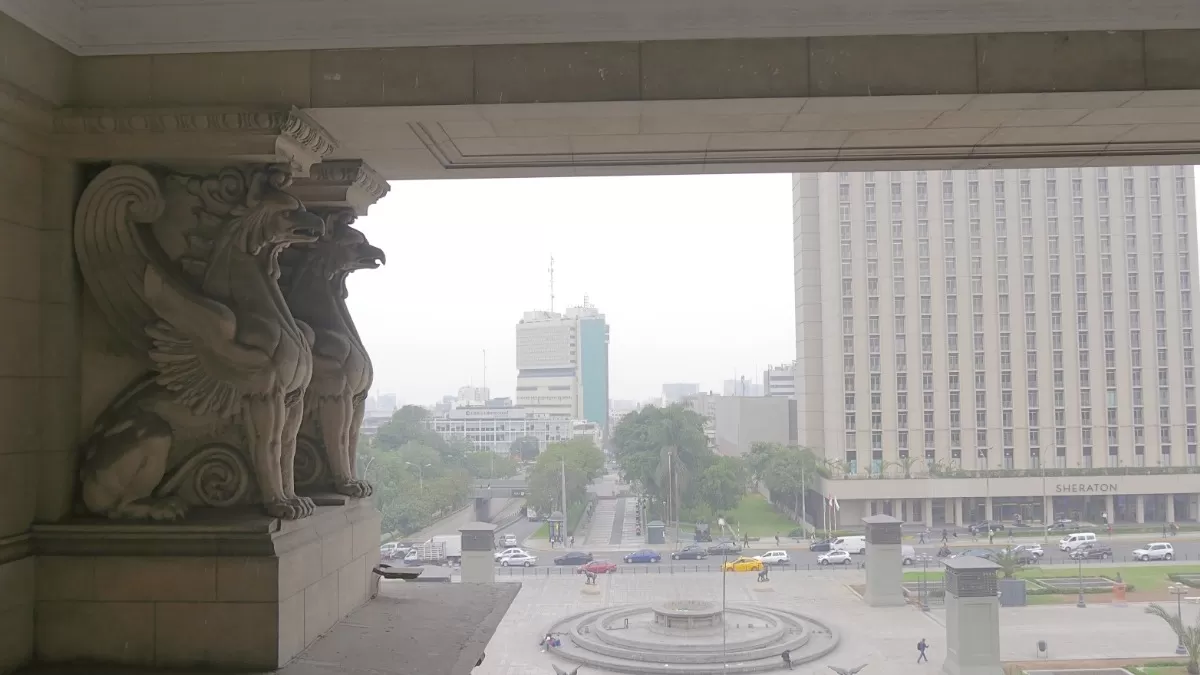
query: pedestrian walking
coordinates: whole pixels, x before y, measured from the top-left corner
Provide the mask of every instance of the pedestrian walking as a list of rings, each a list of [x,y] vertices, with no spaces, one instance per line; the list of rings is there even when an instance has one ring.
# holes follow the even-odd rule
[[[784,650],[781,654],[782,661],[786,666],[788,670],[792,670],[793,668],[791,659],[790,654],[790,650]]]
[[[941,542],[944,544],[948,543],[948,533],[947,529],[944,528],[942,532]]]
[[[928,645],[925,639],[923,637],[917,645],[917,647],[919,654],[917,661],[917,663],[921,663],[922,661],[929,662],[925,651],[928,649]]]
[[[774,537],[775,541],[777,548],[780,544],[780,538],[778,533],[776,533]]]
[[[569,537],[570,545],[573,546],[575,542],[575,538],[573,534]]]
[[[923,531],[919,533],[919,539],[918,544],[924,545],[926,542],[925,532]]]
[[[989,545],[994,544],[994,530],[989,530],[988,536],[989,544]]]

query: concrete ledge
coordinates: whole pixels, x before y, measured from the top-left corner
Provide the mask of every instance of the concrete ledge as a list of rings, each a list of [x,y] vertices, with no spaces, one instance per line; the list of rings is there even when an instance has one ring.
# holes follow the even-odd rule
[[[380,516],[369,502],[353,500],[339,505],[319,507],[313,517],[289,523],[251,513],[209,512],[177,524],[128,523],[89,519],[38,527],[34,537],[37,556],[35,637],[37,662],[102,664],[166,668],[271,669],[281,667],[369,598],[376,584],[370,569],[377,562]]]

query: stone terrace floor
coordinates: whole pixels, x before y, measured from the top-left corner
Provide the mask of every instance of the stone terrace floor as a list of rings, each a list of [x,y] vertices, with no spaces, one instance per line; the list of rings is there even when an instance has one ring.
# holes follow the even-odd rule
[[[599,595],[583,594],[583,579],[574,575],[502,579],[496,585],[382,583],[380,596],[339,623],[279,675],[552,675],[551,659],[537,644],[544,631],[561,617],[596,607],[671,599],[721,600],[721,576],[718,572],[604,575],[600,579]],[[796,667],[795,673],[828,673],[827,665],[846,667],[870,664],[864,675],[894,675],[940,671],[944,657],[945,613],[940,608],[925,614],[913,607],[869,608],[849,586],[865,583],[862,571],[773,573],[770,592],[759,592],[754,573],[728,574],[726,593],[728,602],[771,604],[818,616],[841,632],[841,645],[825,659]],[[1162,621],[1144,613],[1144,605],[1133,603],[1123,608],[1097,603],[1081,610],[1072,605],[1001,609],[1001,648],[1004,661],[1036,661],[1035,643],[1046,639],[1052,660],[1173,657],[1176,640]],[[38,669],[39,674],[123,675],[133,671],[87,668],[82,670]],[[923,637],[931,644],[930,664],[915,665],[915,643]],[[487,651],[483,664],[471,669],[481,650]],[[597,670],[584,667],[579,675],[603,675]],[[1185,609],[1185,616],[1197,613],[1193,606]]]

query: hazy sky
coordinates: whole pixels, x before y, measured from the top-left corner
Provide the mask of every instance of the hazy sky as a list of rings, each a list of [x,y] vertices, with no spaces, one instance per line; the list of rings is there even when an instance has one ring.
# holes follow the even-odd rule
[[[760,380],[764,366],[795,359],[790,175],[752,175],[424,181],[393,182],[391,193],[356,225],[389,256],[385,268],[355,273],[350,282],[350,308],[374,361],[376,391],[397,393],[403,403],[430,403],[464,385],[484,382],[483,352],[487,352],[487,383],[495,397],[515,395],[515,326],[523,312],[549,308],[549,258],[555,257],[555,310],[581,303],[585,295],[607,318],[610,328],[610,397],[640,399],[660,395],[663,382],[695,382],[719,392],[722,380],[744,375]]]

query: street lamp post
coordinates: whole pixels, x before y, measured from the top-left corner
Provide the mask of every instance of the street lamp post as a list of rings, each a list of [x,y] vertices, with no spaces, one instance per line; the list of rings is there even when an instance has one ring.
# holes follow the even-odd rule
[[[931,561],[931,557],[927,554],[923,553],[917,556],[917,560],[922,564],[922,573],[920,591],[920,607],[921,611],[926,612],[930,611],[928,600],[929,594],[928,589],[927,578],[928,566]]]
[[[1082,568],[1083,556],[1081,552],[1077,557],[1078,567],[1078,595],[1077,608],[1085,608],[1086,606],[1084,595]]]
[[[413,466],[417,468],[419,476],[419,488],[422,493],[424,489],[423,476],[423,468],[430,468],[433,466],[430,464],[423,464],[410,462],[406,461],[405,464],[409,466]]]
[[[1182,626],[1182,614],[1181,605],[1182,597],[1190,590],[1181,583],[1175,583],[1168,587],[1169,592],[1176,597],[1177,603],[1177,618]],[[1176,652],[1177,655],[1187,655],[1187,650],[1183,643],[1182,633],[1180,635],[1177,643]]]
[[[722,658],[723,670],[727,670],[727,644],[726,615],[727,589],[726,584],[727,578],[728,547],[722,546],[722,616],[721,620],[722,642]]]

